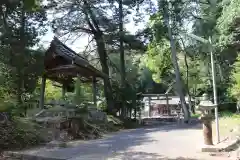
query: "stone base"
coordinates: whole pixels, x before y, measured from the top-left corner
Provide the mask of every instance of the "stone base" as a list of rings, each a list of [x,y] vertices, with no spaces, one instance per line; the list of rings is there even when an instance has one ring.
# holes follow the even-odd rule
[[[201,148],[201,152],[219,152],[222,150],[213,145],[203,145]]]
[[[201,148],[201,152],[228,152],[233,150],[237,148],[238,144],[240,144],[240,139],[236,139],[234,140],[221,142],[221,143],[214,145],[203,145]]]

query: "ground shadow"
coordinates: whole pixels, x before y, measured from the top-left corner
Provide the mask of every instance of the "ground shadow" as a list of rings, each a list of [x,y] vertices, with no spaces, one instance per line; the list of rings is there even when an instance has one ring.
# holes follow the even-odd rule
[[[87,143],[77,145],[77,146],[72,147],[68,148],[64,148],[53,150],[39,150],[32,152],[32,154],[41,156],[54,158],[57,159],[67,159],[89,157],[97,157],[109,155],[123,151],[127,151],[130,147],[143,145],[147,143],[154,143],[155,140],[150,137],[147,136],[148,133],[161,131],[159,132],[170,132],[176,130],[185,130],[198,129],[200,128],[199,124],[186,124],[178,125],[174,125],[156,126],[140,128],[127,131],[119,132],[107,138],[95,140],[88,141]],[[140,155],[144,153],[140,152],[139,152]],[[151,156],[146,154],[146,156]],[[156,158],[151,158],[154,159],[158,159]],[[131,154],[131,152],[127,154]],[[144,158],[142,159],[146,159],[148,158]]]
[[[123,152],[125,153],[120,153],[116,155],[112,158],[109,159],[112,160],[121,160],[119,159],[124,160],[197,160],[197,159],[181,157],[171,158],[166,157],[162,155],[152,153],[140,152]]]
[[[101,139],[95,140],[91,140],[81,144],[75,145],[72,147],[56,149],[40,149],[29,151],[24,152],[24,154],[28,154],[47,157],[57,159],[75,160],[82,159],[90,159],[94,160],[101,159],[107,159],[113,155],[121,156],[120,152],[131,151],[128,149],[134,146],[138,146],[151,143],[155,143],[155,141],[159,141],[148,136],[149,133],[154,132],[159,132],[163,133],[168,132],[179,130],[184,130],[201,129],[201,123],[196,123],[194,124],[183,124],[179,125],[175,124],[169,125],[145,127],[136,129],[119,132],[115,133],[109,137]],[[168,158],[153,153],[135,152],[128,152],[123,154],[126,156],[133,157],[132,159],[144,160],[167,159],[172,160]],[[182,160],[186,159],[187,160],[194,160],[187,158],[180,157],[176,159]],[[161,145],[167,145],[168,141],[162,142],[161,140]],[[139,158],[133,158],[137,156]],[[122,159],[127,159],[126,157]]]
[[[201,130],[202,128],[202,124],[199,120],[195,120],[188,124],[182,123],[179,124],[177,123],[163,124],[165,123],[161,124],[161,123],[157,125],[153,125],[141,127],[146,129],[149,130],[145,133],[151,132],[160,131],[165,131],[170,132],[168,131],[183,130],[192,130],[190,129],[197,130]]]

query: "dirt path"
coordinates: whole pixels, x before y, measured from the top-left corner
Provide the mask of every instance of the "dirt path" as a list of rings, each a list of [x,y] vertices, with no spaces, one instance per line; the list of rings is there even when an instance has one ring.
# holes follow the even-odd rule
[[[167,159],[174,160],[172,159],[205,160],[219,160],[228,159],[227,154],[212,156],[208,154],[204,154],[199,152],[200,146],[201,148],[202,134],[201,129],[197,126],[184,126],[170,125],[172,126],[167,126],[147,128],[142,128],[129,131],[121,132],[107,138],[103,139],[90,141],[86,143],[73,147],[69,148],[53,149],[41,149],[26,151],[25,154],[38,156],[45,157],[44,160],[88,160],[148,160]]]

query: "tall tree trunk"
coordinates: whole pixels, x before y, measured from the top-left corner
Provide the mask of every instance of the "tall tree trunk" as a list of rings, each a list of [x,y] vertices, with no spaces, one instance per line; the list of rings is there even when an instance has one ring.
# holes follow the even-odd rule
[[[184,60],[186,68],[186,83],[187,91],[186,89],[187,93],[188,99],[189,108],[194,115],[195,113],[194,106],[192,105],[190,92],[189,89],[189,67],[187,59],[187,53],[185,45],[182,38],[181,39],[181,40],[183,47],[184,51],[185,49]]]
[[[189,122],[190,114],[186,103],[184,93],[183,95],[183,90],[181,78],[180,73],[177,57],[177,54],[175,42],[173,37],[171,28],[169,20],[168,9],[169,8],[165,6],[164,11],[165,12],[164,15],[165,22],[168,28],[168,35],[170,40],[171,50],[171,57],[174,68],[176,79],[176,83],[177,91],[179,95],[180,99],[184,114],[184,122],[187,123]]]
[[[119,0],[119,37],[120,49],[119,47],[120,54],[120,58],[121,74],[121,87],[123,90],[124,91],[126,86],[125,83],[125,79],[126,75],[125,70],[125,63],[124,52],[123,35],[123,0]],[[126,117],[127,112],[125,104],[125,98],[123,93],[122,96],[122,101],[123,115],[121,116]]]
[[[83,13],[84,11],[86,21],[87,21],[89,28],[90,28],[96,42],[97,48],[98,53],[102,69],[102,70],[108,77],[109,78],[104,78],[104,94],[106,99],[107,105],[107,112],[111,114],[116,114],[116,111],[114,111],[114,105],[112,88],[111,83],[109,77],[108,57],[104,40],[103,36],[103,32],[101,30],[99,26],[99,22],[96,17],[96,16],[92,10],[88,0],[83,0],[84,6]]]
[[[123,6],[122,2],[123,4],[122,0],[119,0],[119,35],[120,49],[119,47],[120,51],[120,56],[121,72],[121,79],[122,87],[125,87],[125,80],[126,76],[125,69],[125,65],[124,50],[123,35],[124,37],[123,33],[124,35],[123,30]]]
[[[97,50],[100,58],[100,62],[102,67],[102,71],[108,76],[109,76],[109,69],[107,61],[107,54],[105,44],[104,42],[102,33],[98,33],[100,34],[95,34],[95,38],[97,46]],[[116,114],[115,113],[113,109],[114,109],[114,104],[112,94],[112,89],[111,85],[110,80],[109,78],[104,78],[104,94],[106,98],[107,106],[107,112],[112,114]]]
[[[20,106],[22,103],[22,95],[24,91],[24,78],[23,76],[24,66],[25,48],[26,48],[25,37],[25,22],[26,20],[24,7],[24,3],[22,1],[21,20],[20,38],[20,39],[18,43],[19,45],[20,46],[16,46],[16,52],[19,59],[21,59],[21,61],[18,61],[17,64],[16,68],[18,76],[17,82],[18,80],[17,90],[18,102]]]

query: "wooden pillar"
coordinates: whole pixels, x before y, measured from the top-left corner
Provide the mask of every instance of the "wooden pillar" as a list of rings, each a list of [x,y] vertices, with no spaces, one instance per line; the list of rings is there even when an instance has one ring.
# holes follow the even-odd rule
[[[97,105],[97,88],[96,81],[96,77],[93,77],[92,81],[92,85],[93,99],[94,105]]]
[[[39,107],[43,109],[44,107],[44,98],[45,92],[46,80],[46,76],[44,75],[43,74],[42,79],[41,87],[40,96]]]

